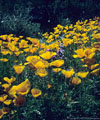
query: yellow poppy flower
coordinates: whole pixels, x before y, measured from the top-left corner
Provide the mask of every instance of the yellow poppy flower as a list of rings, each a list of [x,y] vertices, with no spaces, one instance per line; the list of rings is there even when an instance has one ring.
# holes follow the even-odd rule
[[[22,53],[24,52],[22,51],[17,51],[13,53],[17,56],[18,56]]]
[[[24,52],[29,52],[31,50],[28,48],[23,49]]]
[[[3,94],[5,95],[0,96],[0,102],[2,102],[7,105],[10,105],[12,101],[13,100],[6,100],[8,96],[9,95]]]
[[[13,52],[15,52],[19,51],[19,48],[18,48],[14,45],[10,43],[11,44],[8,44],[9,49]]]
[[[10,88],[11,84],[5,84],[7,83],[3,84],[2,85],[3,89],[4,87],[4,91],[6,91]]]
[[[1,49],[1,54],[5,55],[9,54],[12,55],[12,52],[10,51],[5,49]]]
[[[40,45],[40,43],[38,39],[36,38],[30,38],[29,40],[31,41],[33,46],[38,48]]]
[[[31,45],[29,45],[29,48],[25,48],[30,50],[28,52],[32,54],[36,52],[38,49],[38,47],[34,47]]]
[[[50,66],[52,66],[60,67],[64,64],[64,60],[56,60],[52,62],[51,61]]]
[[[39,56],[47,60],[51,59],[55,54],[56,56],[56,52],[52,52],[48,51],[44,53]]]
[[[73,40],[68,38],[64,38],[62,39],[63,45],[63,46],[67,47],[67,46],[72,44],[73,42]]]
[[[0,38],[4,40],[7,40],[7,35],[0,35]]]
[[[75,72],[74,73],[74,69],[72,69],[68,71],[64,70],[62,70],[62,74],[64,74],[66,78],[70,78]]]
[[[95,65],[91,65],[90,68],[92,70],[100,65],[98,64],[93,64]]]
[[[61,70],[61,68],[53,68],[52,70],[55,72],[60,72]]]
[[[3,103],[7,105],[10,105],[12,101],[13,100],[5,100]]]
[[[48,89],[51,88],[51,84],[48,84]]]
[[[33,88],[31,91],[33,97],[35,97],[35,98],[41,95],[42,93],[42,91],[38,89]]]
[[[35,73],[35,75],[39,75],[40,77],[44,77],[49,73],[45,70],[47,69],[37,69]]]
[[[23,38],[23,36],[19,36],[19,38]]]
[[[89,59],[92,59],[95,54],[95,50],[97,50],[93,48],[89,49],[91,48],[87,48],[83,51],[85,52],[85,57]]]
[[[84,50],[82,48],[74,51],[76,52],[74,53],[77,53],[77,55],[73,55],[74,58],[81,58],[85,56]]]
[[[12,76],[10,79],[7,77],[5,77],[2,79],[10,84],[16,80],[16,78]]]
[[[96,69],[92,71],[91,74],[98,76],[99,74],[100,69]]]
[[[48,43],[50,43],[55,40],[53,38],[51,39],[48,38],[46,41]]]
[[[0,96],[0,102],[3,102],[7,99],[8,95],[4,94]]]
[[[73,77],[71,81],[71,82],[73,85],[77,85],[81,83],[81,79],[77,77]]]
[[[19,48],[24,48],[28,47],[28,43],[27,45],[28,41],[25,41],[23,38],[19,44]]]
[[[95,54],[95,50],[97,49],[91,48],[83,48],[85,49],[82,48],[74,51],[76,52],[74,53],[77,53],[77,55],[73,55],[74,58],[81,58],[86,57],[84,58],[92,59]]]
[[[35,68],[39,69],[40,68],[45,68],[45,64],[41,61],[38,61],[35,65],[34,64]]]
[[[41,43],[40,46],[40,48],[45,48],[45,43]]]
[[[30,62],[31,64],[31,62],[40,60],[40,57],[38,56],[28,56],[26,59],[26,61]]]
[[[37,61],[34,65],[32,61],[32,66],[33,64],[35,68],[38,69],[42,69],[40,68],[44,69],[42,68],[48,68],[49,64],[47,61],[42,60],[38,61]]]
[[[43,68],[48,68],[49,67],[49,63],[47,61],[43,60],[38,56],[29,56],[26,58],[26,62],[27,60],[29,62],[29,66],[32,68],[40,69]]]
[[[24,65],[14,65],[13,67],[14,69],[17,74],[21,74],[23,71],[25,67]]]
[[[0,61],[5,62],[9,61],[7,60],[9,59],[3,58],[1,59],[0,60]]]
[[[78,76],[82,78],[88,77],[87,76],[89,72],[78,72],[77,75]]]
[[[12,87],[8,92],[10,96],[15,97],[17,97],[16,94],[20,95],[24,95],[28,94],[28,93],[30,89],[30,83],[28,79],[26,79],[26,80],[18,85],[14,86],[16,85],[12,86]]]
[[[14,37],[14,41],[18,42],[17,41],[20,39],[18,37]]]

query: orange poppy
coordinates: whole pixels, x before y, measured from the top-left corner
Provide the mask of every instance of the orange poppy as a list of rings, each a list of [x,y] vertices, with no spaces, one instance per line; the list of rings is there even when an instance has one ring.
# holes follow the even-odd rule
[[[73,77],[71,81],[71,82],[73,85],[77,85],[81,83],[81,79],[77,77]]]
[[[51,59],[55,54],[56,56],[56,52],[52,52],[48,51],[44,53],[39,56],[41,57],[48,60]]]
[[[26,79],[26,80],[18,85],[14,86],[16,85],[12,86],[12,87],[8,92],[10,96],[15,97],[17,97],[16,94],[20,95],[24,95],[28,94],[28,93],[30,89],[30,83],[28,79]]]
[[[21,74],[23,71],[25,67],[24,65],[14,65],[13,67],[14,69],[17,74]]]
[[[50,63],[50,67],[51,66],[61,67],[64,63],[64,60],[62,60],[58,59],[60,60],[56,60]]]
[[[64,70],[62,70],[62,74],[64,74],[66,78],[70,78],[75,72],[74,73],[74,69],[72,69],[68,71]]]
[[[33,97],[37,97],[41,95],[42,94],[41,90],[33,88],[31,91]]]

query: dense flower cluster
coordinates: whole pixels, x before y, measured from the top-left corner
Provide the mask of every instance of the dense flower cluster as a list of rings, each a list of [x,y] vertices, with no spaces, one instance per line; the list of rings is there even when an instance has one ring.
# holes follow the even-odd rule
[[[86,78],[88,76],[92,74],[93,75],[98,75],[100,70],[100,66],[98,62],[95,57],[97,57],[95,55],[100,52],[100,24],[98,20],[100,18],[96,18],[93,20],[86,20],[82,22],[78,21],[77,21],[75,25],[71,24],[70,26],[66,25],[67,26],[58,25],[54,28],[54,32],[47,33],[47,32],[43,34],[42,40],[38,40],[37,38],[26,37],[22,36],[17,37],[12,34],[8,35],[0,35],[0,53],[3,57],[0,58],[0,62],[8,62],[7,56],[11,56],[16,55],[14,56],[18,57],[24,54],[25,60],[21,60],[21,62],[14,62],[13,69],[16,74],[15,76],[11,76],[10,78],[7,76],[3,77],[3,79],[1,75],[2,80],[0,80],[0,88],[3,88],[3,93],[1,94],[0,92],[0,102],[3,106],[6,105],[6,107],[2,107],[2,109],[0,109],[0,118],[2,118],[4,114],[7,114],[10,110],[9,105],[19,106],[23,106],[25,101],[25,96],[31,91],[32,96],[36,98],[37,97],[42,95],[42,91],[38,88],[32,88],[35,86],[31,86],[31,80],[28,78],[22,82],[17,84],[17,86],[15,83],[18,79],[17,75],[18,76],[20,76],[27,67],[32,70],[34,71],[33,74],[41,78],[42,77],[43,78],[50,74],[51,74],[51,72],[49,73],[50,69],[57,74],[59,73],[65,77],[66,80],[67,78],[72,85],[77,85],[81,84],[82,80]],[[64,49],[68,48],[72,53],[70,56],[74,59],[79,59],[80,64],[82,64],[82,68],[85,68],[85,70],[76,69],[76,66],[67,65],[66,62],[68,60],[68,56],[66,56],[67,51]],[[49,83],[47,85],[49,89],[52,87]]]

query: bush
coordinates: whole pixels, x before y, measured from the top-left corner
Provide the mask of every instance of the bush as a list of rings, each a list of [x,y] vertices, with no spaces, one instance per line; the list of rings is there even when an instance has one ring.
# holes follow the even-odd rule
[[[40,32],[40,24],[38,23],[33,23],[31,22],[31,18],[30,13],[32,8],[30,7],[28,7],[20,6],[16,4],[13,11],[11,12],[13,13],[4,12],[6,13],[1,13],[2,16],[0,18],[1,22],[0,27],[0,34],[11,34],[9,33],[16,34],[18,37],[18,35],[29,36],[35,36],[39,35],[36,33]],[[1,12],[3,12],[2,10]]]

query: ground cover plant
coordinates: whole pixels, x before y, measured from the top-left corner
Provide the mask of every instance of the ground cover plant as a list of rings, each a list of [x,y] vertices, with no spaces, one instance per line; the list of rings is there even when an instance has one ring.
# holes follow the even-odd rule
[[[13,34],[5,35],[0,35],[0,119],[5,120],[14,120],[12,119],[21,120],[62,120],[74,118],[80,119],[81,118],[88,118],[86,119],[95,118],[99,118],[100,108],[100,64],[100,25],[99,18],[95,17],[93,20],[77,21],[75,25],[71,24],[66,26],[58,25],[54,28],[54,32],[46,33],[42,34],[41,38],[39,39],[32,37],[17,36]]]

